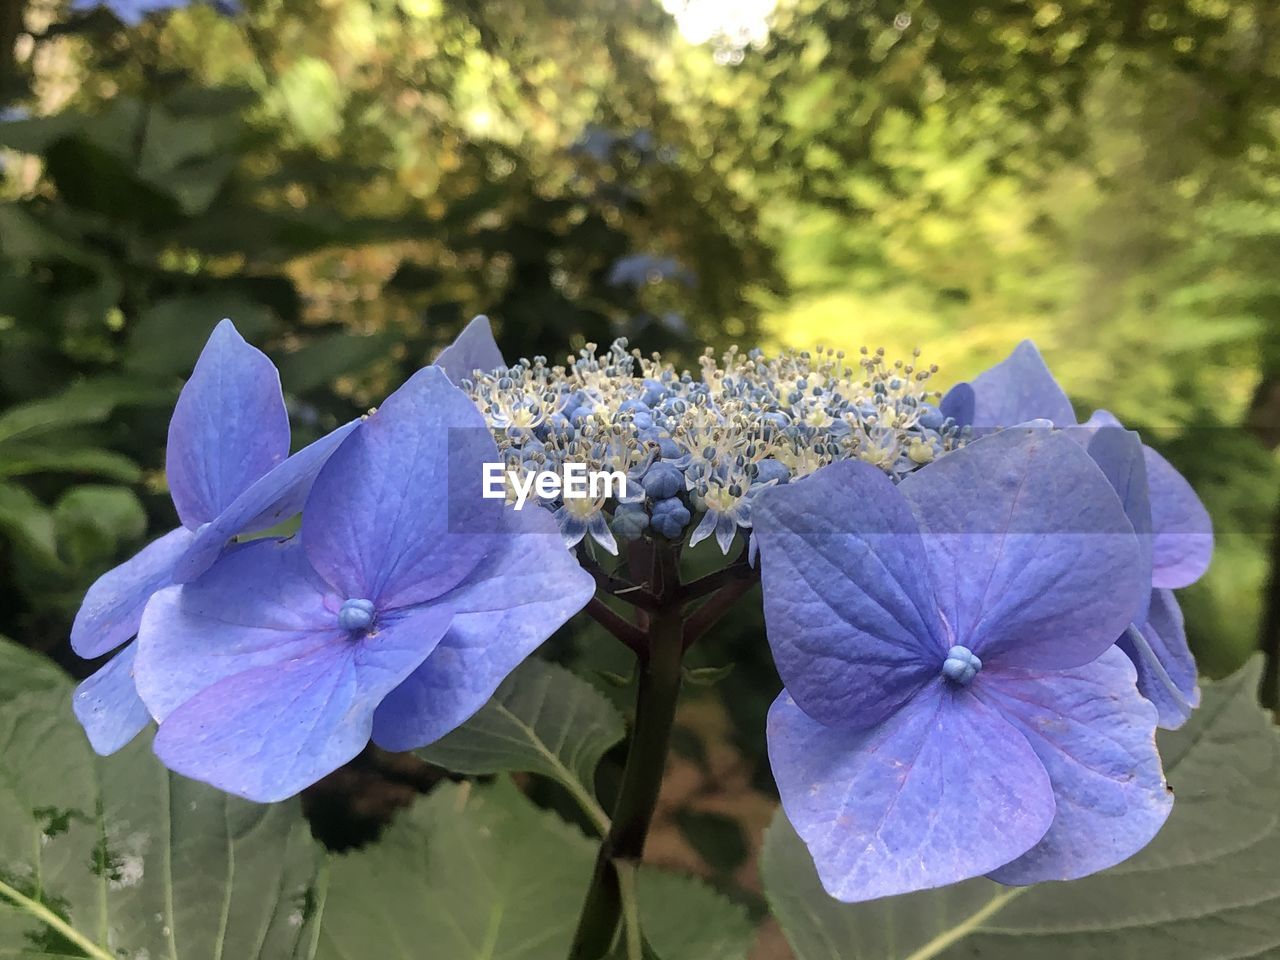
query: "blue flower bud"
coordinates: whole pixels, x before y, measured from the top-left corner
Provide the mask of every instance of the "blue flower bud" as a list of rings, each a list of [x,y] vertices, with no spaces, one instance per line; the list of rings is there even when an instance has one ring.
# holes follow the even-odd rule
[[[649,406],[653,406],[657,404],[668,395],[667,388],[661,383],[655,380],[646,378],[643,382],[644,392],[641,399]]]
[[[651,466],[645,474],[642,483],[647,495],[654,500],[664,500],[678,495],[685,487],[684,475],[674,465],[659,460]]]
[[[649,527],[650,520],[641,503],[623,503],[616,508],[611,525],[614,533],[620,539],[626,541],[638,539]]]
[[[769,458],[759,461],[756,465],[756,472],[755,476],[756,482],[761,484],[776,480],[778,484],[785,484],[790,479],[790,472],[786,466],[775,459]]]
[[[682,456],[683,452],[677,442],[669,436],[658,439],[659,451],[664,459],[678,459]]]
[[[654,530],[663,536],[673,540],[680,539],[691,518],[689,510],[677,496],[656,501],[652,506],[651,525]]]
[[[374,604],[370,599],[354,598],[345,601],[340,610],[338,616],[339,625],[345,630],[352,632],[366,630],[372,625],[374,618]]]
[[[962,686],[967,686],[981,669],[983,663],[970,649],[962,645],[954,645],[949,650],[942,667],[942,673],[949,679]]]

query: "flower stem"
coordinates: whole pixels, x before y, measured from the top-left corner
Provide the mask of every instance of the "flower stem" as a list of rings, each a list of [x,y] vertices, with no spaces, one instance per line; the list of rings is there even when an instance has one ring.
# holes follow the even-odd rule
[[[599,849],[592,878],[568,960],[600,960],[612,945],[623,909],[623,894],[617,863],[639,863],[660,790],[682,678],[683,621],[677,596],[678,580],[675,549],[663,548],[654,556],[655,574],[662,602],[650,617],[646,630],[647,656],[641,659],[635,717],[622,783],[611,818],[611,826]]]

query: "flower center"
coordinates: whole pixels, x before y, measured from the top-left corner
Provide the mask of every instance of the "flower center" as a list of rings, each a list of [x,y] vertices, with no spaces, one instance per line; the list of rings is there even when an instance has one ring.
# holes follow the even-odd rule
[[[970,649],[962,645],[955,645],[950,648],[942,667],[942,673],[949,679],[962,686],[967,686],[981,669],[983,663]]]
[[[372,625],[374,618],[374,605],[372,600],[355,598],[346,600],[343,604],[338,614],[339,625],[345,630],[352,632],[364,630]]]

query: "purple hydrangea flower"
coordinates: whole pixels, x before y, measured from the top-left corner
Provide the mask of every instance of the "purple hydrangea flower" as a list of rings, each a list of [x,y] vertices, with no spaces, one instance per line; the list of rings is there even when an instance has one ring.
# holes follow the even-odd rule
[[[141,697],[160,724],[154,750],[171,769],[253,800],[268,802],[290,796],[352,758],[372,740],[386,749],[402,750],[430,743],[459,725],[484,704],[505,676],[591,597],[595,583],[564,547],[554,519],[544,510],[515,511],[481,495],[481,463],[498,460],[496,446],[480,412],[440,369],[431,366],[417,373],[351,433],[319,472],[304,509],[300,533],[289,540],[266,539],[236,547],[198,581],[160,590],[145,609],[135,670]]]
[[[146,16],[152,13],[187,5],[183,0],[72,0],[71,9],[75,11],[86,11],[101,7],[109,9],[124,24],[134,26],[141,22]],[[213,5],[226,10],[235,11],[239,9],[239,4],[233,0],[218,0]]]
[[[1079,877],[1116,864],[1146,845],[1172,808],[1154,742],[1157,710],[1136,691],[1134,666],[1113,646],[1146,589],[1137,538],[1111,485],[1083,449],[1060,431],[1025,426],[980,439],[894,484],[871,465],[849,461],[832,464],[804,479],[762,491],[755,504],[768,635],[786,689],[769,711],[768,751],[786,814],[809,847],[826,890],[842,901],[859,901],[933,887],[984,874],[1009,885]]]
[[[127,644],[137,633],[147,601],[160,588],[197,577],[210,567],[235,534],[266,529],[297,513],[320,466],[355,423],[348,424],[289,457],[290,429],[277,371],[265,354],[245,342],[230,320],[223,320],[213,331],[177,401],[168,433],[167,472],[171,495],[182,525],[149,544],[131,559],[102,575],[89,589],[72,625],[71,644],[78,655],[91,660]],[[125,746],[151,719],[136,693],[132,673],[134,653],[131,645],[79,686],[72,705],[95,750],[105,756]]]
[[[1159,708],[1161,727],[1179,728],[1200,700],[1196,665],[1187,642],[1181,612],[1171,590],[1191,585],[1207,570],[1214,546],[1210,516],[1191,486],[1164,457],[1148,446],[1141,446],[1141,463],[1134,463],[1121,444],[1104,436],[1124,430],[1119,421],[1106,410],[1097,410],[1076,434],[1111,478],[1125,487],[1119,489],[1137,531],[1149,538],[1152,591],[1131,628],[1118,641],[1137,667],[1141,692]],[[1078,424],[1069,400],[1031,341],[1022,341],[1009,357],[970,382],[956,385],[943,400],[942,411],[967,427],[994,428],[1041,418],[1063,428]]]

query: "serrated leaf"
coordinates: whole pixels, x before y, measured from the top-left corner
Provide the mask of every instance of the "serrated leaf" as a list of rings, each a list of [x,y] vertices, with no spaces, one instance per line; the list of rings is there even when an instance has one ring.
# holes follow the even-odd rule
[[[745,960],[752,943],[754,932],[746,911],[696,878],[643,867],[638,872],[636,888],[642,929],[645,939],[659,960]]]
[[[70,711],[71,681],[47,659],[0,640],[0,909],[0,956],[50,960],[55,957],[88,956],[98,960],[149,957],[177,960],[283,960],[312,957],[323,894],[320,870],[323,852],[311,838],[297,801],[267,806],[252,804],[168,773],[154,757],[146,735],[112,758],[95,758]]]
[[[1159,741],[1168,779],[1177,795],[1167,826],[1144,851],[1109,871],[1072,882],[1006,888],[982,878],[935,890],[860,904],[842,904],[826,896],[807,851],[785,818],[779,814],[767,835],[761,863],[766,893],[798,960],[956,960],[980,956],[985,960],[1092,960],[1103,957],[1130,960],[1221,960],[1280,956],[1280,737],[1254,699],[1261,665],[1256,660],[1234,676],[1205,688],[1203,705],[1180,731],[1161,731]]]
[[[597,690],[564,668],[532,657],[505,680],[489,703],[461,727],[417,753],[431,763],[459,773],[477,775],[519,771],[536,773],[555,779],[572,792],[600,827],[606,818],[594,799],[594,771],[604,753],[624,737],[623,719]]]
[[[321,928],[318,960],[422,960],[427,957],[455,960],[565,960],[592,868],[595,844],[551,813],[537,808],[505,780],[491,787],[445,783],[395,822],[379,844],[333,860],[325,918]]]

